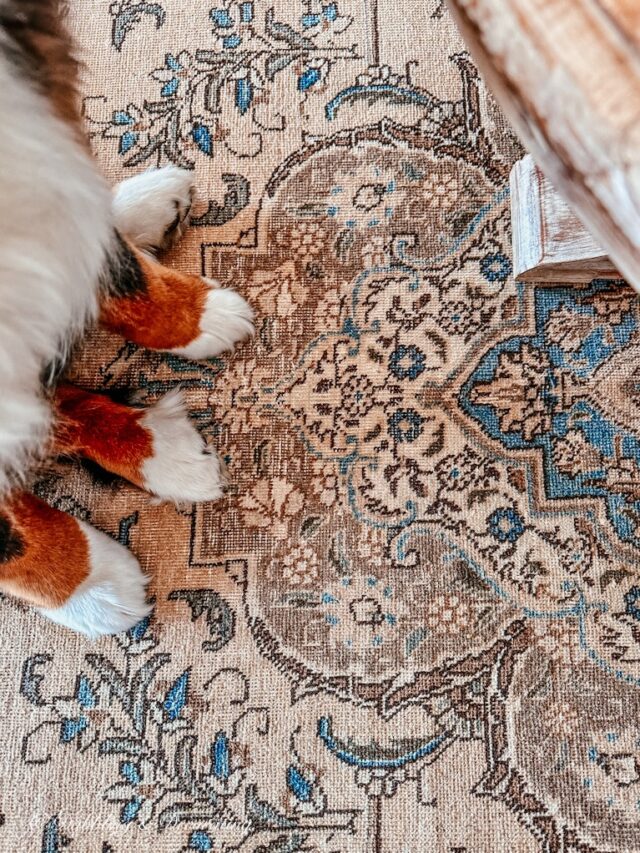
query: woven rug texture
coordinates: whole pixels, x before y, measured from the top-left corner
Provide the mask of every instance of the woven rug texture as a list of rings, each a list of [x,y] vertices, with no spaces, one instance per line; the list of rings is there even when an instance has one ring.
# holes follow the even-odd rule
[[[38,478],[37,494],[128,544],[152,578],[153,616],[125,635],[91,644],[7,600],[2,602],[0,850],[10,853],[183,853],[193,851],[260,853],[612,853],[640,850],[640,319],[637,300],[623,283],[516,285],[512,276],[508,174],[522,150],[485,88],[441,0],[70,0],[68,17],[84,58],[83,111],[95,154],[110,182],[170,162],[194,170],[198,193],[192,226],[165,262],[236,287],[257,309],[257,337],[230,356],[200,363],[141,350],[101,331],[91,332],[70,372],[85,387],[108,391],[132,390],[149,403],[176,386],[184,387],[192,417],[228,463],[231,486],[223,502],[193,506],[158,505],[133,487],[75,463],[57,463]]]

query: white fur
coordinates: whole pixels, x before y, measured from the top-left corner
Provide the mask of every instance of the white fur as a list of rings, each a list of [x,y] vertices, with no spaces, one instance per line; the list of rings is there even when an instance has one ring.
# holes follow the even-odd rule
[[[222,496],[225,481],[220,460],[216,453],[208,449],[199,433],[189,419],[181,393],[174,391],[166,395],[154,406],[147,410],[141,420],[142,425],[150,431],[153,437],[153,456],[143,463],[142,472],[146,489],[164,499],[176,502],[195,502],[216,500]]]
[[[159,248],[167,242],[167,232],[179,215],[181,226],[188,222],[188,215],[194,192],[192,172],[170,166],[161,169],[148,171],[121,182],[114,191],[113,206],[116,227],[138,247],[147,250]],[[233,290],[220,288],[218,283],[205,278],[205,282],[212,288],[200,322],[201,335],[187,346],[174,349],[173,353],[194,359],[206,359],[231,349],[238,342],[253,334],[253,311],[243,298]]]
[[[114,188],[113,197],[113,211],[116,227],[120,233],[140,248],[146,250],[156,250],[181,233],[183,226],[188,223],[188,217],[194,194],[193,172],[173,166],[144,172],[123,181]],[[175,226],[176,220],[180,221],[178,227],[170,231]]]
[[[101,635],[119,633],[129,629],[150,613],[151,607],[146,601],[145,590],[148,579],[142,572],[136,559],[128,550],[105,534],[98,531],[82,521],[77,521],[89,544],[90,574],[64,604],[56,609],[41,608],[40,612],[55,622],[94,638]]]
[[[64,122],[53,115],[47,100],[19,77],[0,50],[0,115],[3,121],[0,136],[0,493],[9,488],[11,476],[24,474],[32,454],[40,452],[49,430],[50,413],[41,396],[40,380],[43,370],[64,352],[70,338],[96,315],[98,282],[112,232],[109,189],[96,172],[91,158]]]
[[[251,336],[254,332],[253,320],[254,316],[253,310],[243,297],[231,289],[221,288],[212,280],[203,278],[211,289],[207,297],[205,307],[200,320],[201,335],[186,346],[171,350],[176,354],[192,359],[207,359],[232,349],[235,344]]]

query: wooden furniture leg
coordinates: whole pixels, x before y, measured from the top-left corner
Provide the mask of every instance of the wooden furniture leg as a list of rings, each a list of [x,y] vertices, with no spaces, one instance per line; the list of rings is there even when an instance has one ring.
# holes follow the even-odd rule
[[[535,281],[587,282],[595,278],[621,278],[620,273],[601,247],[597,244],[581,222],[536,165],[531,155],[527,155],[513,166],[510,179],[514,277],[521,280]]]
[[[640,291],[640,3],[636,0],[448,0],[449,6],[474,59],[518,135],[548,179],[579,218],[570,223],[570,214],[530,177],[531,167],[516,170],[516,225],[519,235],[516,249],[521,270],[550,269],[558,258],[566,271],[592,264],[599,275],[608,256],[630,284]],[[529,192],[540,196],[530,203],[540,211],[529,221]],[[579,220],[593,237],[591,243]]]

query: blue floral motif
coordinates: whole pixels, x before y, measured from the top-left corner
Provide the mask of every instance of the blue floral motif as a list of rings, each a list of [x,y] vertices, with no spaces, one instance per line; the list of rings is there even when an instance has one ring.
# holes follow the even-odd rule
[[[198,122],[194,122],[191,133],[192,138],[202,153],[211,156],[213,149],[213,141],[210,129],[205,125]]]
[[[80,706],[84,709],[91,709],[95,707],[97,703],[97,698],[89,680],[84,674],[79,678],[76,691],[76,695]]]
[[[301,91],[307,91],[321,79],[321,73],[320,68],[307,68],[298,78],[298,89]]]
[[[178,677],[173,685],[166,695],[163,706],[166,714],[170,721],[174,721],[178,719],[187,700],[189,681],[189,670],[187,670]]]
[[[157,2],[148,2],[148,0],[117,0],[110,7],[109,11],[113,18],[112,29],[112,44],[116,50],[121,51],[128,34],[133,31],[136,25],[141,22],[144,16],[149,16],[154,20],[156,30],[161,28],[166,23],[166,13],[162,5]]]
[[[146,616],[132,628],[128,632],[132,641],[137,642],[143,639],[150,626],[151,616]]]
[[[56,815],[49,819],[46,824],[43,831],[41,849],[42,853],[61,853],[62,849],[67,848],[72,840],[68,838],[60,831],[60,825],[58,816]]]
[[[63,720],[61,724],[60,739],[62,743],[69,743],[79,736],[88,726],[88,720],[84,715],[77,718],[68,718]]]
[[[120,810],[120,823],[130,823],[139,818],[141,810],[145,804],[146,798],[139,790],[144,781],[144,776],[139,766],[132,761],[125,761],[120,763],[120,774],[125,781],[121,783],[116,783],[107,793],[107,798],[112,799],[128,795]]]
[[[123,666],[98,654],[86,654],[85,663],[92,672],[79,672],[72,696],[45,700],[39,689],[46,676],[42,669],[52,663],[51,655],[36,655],[24,663],[21,695],[39,708],[46,708],[57,718],[37,725],[24,739],[23,752],[39,765],[48,762],[51,739],[47,732],[53,725],[60,733],[60,743],[118,759],[118,778],[103,792],[104,800],[116,806],[119,823],[146,827],[154,820],[159,834],[172,825],[197,824],[187,834],[182,851],[213,851],[214,827],[232,831],[240,846],[260,825],[260,831],[273,831],[275,838],[285,829],[294,833],[308,814],[321,816],[312,832],[323,832],[334,825],[336,813],[326,809],[326,799],[312,770],[294,759],[287,774],[286,787],[293,816],[285,816],[276,805],[258,797],[256,785],[247,781],[245,746],[234,739],[237,726],[261,739],[269,730],[267,710],[248,706],[248,694],[238,701],[236,716],[230,720],[230,728],[219,728],[212,741],[201,745],[196,730],[190,669],[174,676],[168,689],[158,683],[158,675],[171,664],[171,654],[158,651],[148,617],[115,640],[125,657]],[[211,708],[215,710],[221,695],[244,695],[249,681],[240,671],[223,669],[207,680],[207,688],[212,690]],[[50,853],[56,853],[55,839],[62,840],[56,819],[50,820],[44,832]],[[201,694],[198,701],[201,707],[205,697]]]
[[[632,586],[624,596],[626,613],[637,621],[640,621],[640,587],[636,586]]]
[[[600,398],[607,393],[607,386],[601,387],[597,397],[587,394],[564,398],[562,388],[576,382],[583,385],[592,380],[597,371],[621,353],[636,333],[638,327],[637,304],[618,283],[594,280],[587,289],[541,287],[533,292],[535,331],[530,335],[505,339],[485,353],[461,390],[459,398],[463,411],[476,420],[489,437],[500,442],[507,451],[538,449],[544,470],[544,488],[549,499],[602,498],[614,529],[621,540],[637,546],[640,542],[640,501],[638,490],[640,479],[640,443],[635,430],[626,424],[625,418],[612,417],[607,407],[616,405],[615,394],[603,405]],[[585,329],[575,339],[559,329],[577,329],[581,323]],[[571,457],[578,459],[577,468]]]
[[[523,518],[511,507],[497,509],[489,516],[488,523],[491,534],[500,542],[508,542],[513,543],[517,541],[524,532],[525,527]]]
[[[411,443],[417,440],[422,432],[424,419],[418,412],[413,409],[400,409],[389,416],[388,423],[388,429],[389,433],[394,440],[400,443]]]
[[[141,780],[141,777],[137,766],[132,762],[128,761],[126,762],[122,762],[120,766],[120,772],[127,782],[133,785],[139,784]]]
[[[482,274],[489,282],[502,281],[506,281],[510,276],[512,272],[512,265],[510,260],[504,255],[500,253],[492,253],[487,255],[480,261],[480,269]]]
[[[296,767],[292,765],[287,769],[287,783],[288,787],[299,801],[304,802],[309,802],[312,794],[312,784],[308,781]]]
[[[294,760],[288,767],[286,771],[286,783],[288,794],[287,800],[290,810],[297,814],[310,816],[322,814],[326,808],[326,796],[319,782],[319,776],[315,768],[301,762],[294,749]]]
[[[189,837],[187,849],[191,851],[198,851],[198,853],[207,853],[213,849],[213,840],[207,831],[201,829],[192,831]]]
[[[325,590],[320,597],[325,621],[332,629],[340,625],[340,635],[333,640],[348,649],[350,654],[357,656],[370,654],[392,638],[397,632],[399,623],[402,618],[402,607],[394,598],[394,590],[390,585],[381,583],[378,577],[357,575],[340,577],[339,582],[332,586],[331,591]]]
[[[139,122],[143,119],[142,113],[134,106],[130,105],[127,110],[114,111],[112,121],[115,136],[119,139],[118,151],[122,155],[127,153],[136,146],[140,138],[140,133],[138,129]]]
[[[186,51],[182,51],[177,57],[170,53],[166,54],[165,59],[165,65],[161,68],[155,70],[151,73],[151,77],[163,83],[160,93],[161,97],[166,98],[175,97],[179,93],[182,83],[188,79],[188,74],[192,65],[191,55]]]
[[[250,25],[254,22],[255,14],[254,2],[243,0],[239,2],[228,2],[221,6],[214,7],[210,12],[210,17],[214,27],[214,34],[217,38],[219,47],[226,51],[235,50],[242,45],[245,35],[251,36]]]
[[[110,118],[104,116],[104,99],[86,99],[85,112],[95,134],[118,139],[118,151],[127,166],[136,166],[154,157],[159,163],[164,159],[186,168],[194,168],[193,152],[212,157],[216,145],[223,145],[236,154],[253,155],[259,151],[264,133],[281,131],[285,126],[279,121],[267,126],[253,112],[260,103],[268,104],[271,97],[271,84],[280,74],[289,73],[292,84],[303,100],[324,81],[338,61],[356,58],[353,44],[341,47],[332,41],[327,45],[327,30],[337,36],[351,26],[353,18],[339,15],[337,3],[324,4],[318,15],[304,15],[300,29],[277,19],[273,8],[265,9],[264,18],[259,20],[255,3],[247,0],[219,0],[209,13],[214,39],[213,49],[166,53],[163,66],[150,72],[150,77],[159,82],[158,100],[113,111]],[[247,120],[250,126],[239,133],[238,118]]]
[[[130,823],[136,818],[144,801],[142,797],[134,797],[123,805],[120,815],[120,819],[122,823]]]
[[[214,775],[219,779],[224,781],[228,779],[230,774],[230,757],[228,737],[224,731],[220,731],[216,736],[215,741],[212,747],[212,762]]]
[[[423,352],[419,348],[414,345],[405,346],[400,344],[389,356],[389,367],[392,373],[399,379],[407,379],[414,380],[425,370],[426,362],[426,358]]]
[[[325,22],[332,23],[336,22],[339,18],[338,3],[332,2],[327,4],[323,4],[319,12],[310,12],[302,16],[301,22],[303,27],[307,29],[319,26]]]
[[[213,22],[216,27],[222,29],[227,29],[233,27],[233,22],[228,9],[213,9],[210,14]]]

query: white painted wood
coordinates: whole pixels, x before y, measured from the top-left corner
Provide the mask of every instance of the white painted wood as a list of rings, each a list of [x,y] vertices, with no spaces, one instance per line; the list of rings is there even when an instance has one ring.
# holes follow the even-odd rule
[[[597,278],[619,278],[620,274],[601,247],[599,247],[574,213],[558,194],[535,164],[532,157],[528,155],[513,166],[510,178],[514,275],[520,280],[582,282]]]

